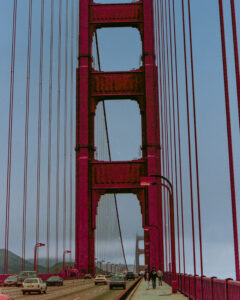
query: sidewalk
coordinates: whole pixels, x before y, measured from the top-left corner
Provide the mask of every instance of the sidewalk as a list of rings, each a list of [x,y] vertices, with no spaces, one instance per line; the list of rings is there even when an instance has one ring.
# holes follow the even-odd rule
[[[152,289],[152,286],[150,282],[150,289],[148,290],[146,290],[145,280],[143,279],[140,284],[134,295],[131,299],[132,300],[152,300],[156,299],[167,300],[175,299],[173,300],[181,300],[188,299],[180,293],[172,294],[171,293],[171,287],[164,282],[162,286],[159,286],[157,285],[156,289]]]

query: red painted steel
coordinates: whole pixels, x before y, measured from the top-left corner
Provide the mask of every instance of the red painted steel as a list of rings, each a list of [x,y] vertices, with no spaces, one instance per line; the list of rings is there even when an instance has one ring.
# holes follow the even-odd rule
[[[154,225],[160,227],[160,233],[153,231],[144,236],[156,245],[155,250],[151,246],[149,265],[164,268],[163,264],[162,225],[162,208],[160,186],[140,187],[140,176],[149,176],[153,174],[160,174],[160,145],[159,112],[157,84],[157,72],[155,64],[153,18],[153,4],[151,0],[128,4],[94,4],[87,0],[81,0],[80,5],[79,67],[77,71],[77,97],[76,128],[76,235],[75,266],[82,273],[94,273],[95,269],[94,262],[94,234],[98,202],[101,196],[106,193],[135,193],[140,201],[143,220],[143,225]],[[143,159],[138,161],[122,162],[97,162],[94,158],[94,124],[95,110],[99,100],[110,99],[133,99],[139,103],[142,117]],[[110,27],[117,26],[132,26],[138,28],[143,39],[143,67],[138,70],[126,72],[100,72],[92,69],[92,37],[95,30],[106,26]]]
[[[227,289],[226,282],[225,280],[213,279],[212,291],[213,299],[211,300],[226,300],[227,293]]]
[[[136,71],[122,72],[92,72],[91,81],[90,86],[91,84],[91,97],[104,97],[135,96],[144,95],[144,75],[141,69]]]
[[[177,274],[178,282],[178,289],[179,291],[193,300],[240,300],[240,282],[234,281],[230,279],[222,280],[215,277],[210,278],[197,276],[195,278],[196,292],[196,296],[194,296],[194,276],[186,274]],[[165,282],[171,285],[172,274],[169,272],[165,272],[163,277]],[[185,288],[183,283],[185,280]],[[189,293],[190,290],[190,295]]]
[[[114,25],[119,26],[120,22],[122,27],[123,25],[128,26],[133,26],[138,23],[143,23],[143,17],[142,2],[135,2],[137,3],[121,4],[90,4],[90,23],[95,24],[99,27],[107,27],[105,26],[113,27]]]
[[[203,289],[203,295],[202,293],[203,300],[212,300],[212,279],[210,278],[203,277],[202,281]]]
[[[140,177],[144,174],[145,170],[145,164],[143,160],[127,162],[108,162],[92,161],[92,189],[111,188],[140,188]]]
[[[227,296],[226,300],[236,300],[240,299],[240,282],[230,281],[232,280],[228,281],[227,290]]]
[[[202,300],[202,277],[196,276],[195,282],[196,286],[196,300]]]
[[[195,297],[195,277],[190,275],[189,278],[189,294],[192,299],[196,298]]]

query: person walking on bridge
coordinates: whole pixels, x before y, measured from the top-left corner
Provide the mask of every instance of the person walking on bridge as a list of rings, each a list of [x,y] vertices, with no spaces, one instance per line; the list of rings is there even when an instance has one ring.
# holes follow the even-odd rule
[[[150,279],[150,274],[147,268],[145,271],[144,277],[146,284],[146,288],[148,291],[149,287]]]
[[[161,285],[162,287],[162,282],[163,272],[159,269],[157,272],[158,282],[159,280],[159,287]]]
[[[152,285],[153,289],[156,289],[156,282],[157,274],[156,269],[157,268],[153,267],[151,272],[150,277],[152,281]]]

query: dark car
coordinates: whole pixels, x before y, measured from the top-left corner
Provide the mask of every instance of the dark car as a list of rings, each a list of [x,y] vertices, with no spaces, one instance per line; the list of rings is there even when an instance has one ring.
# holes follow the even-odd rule
[[[9,276],[8,278],[4,280],[4,287],[9,286],[17,286],[17,276]]]
[[[30,278],[37,278],[37,273],[34,271],[24,271],[20,272],[20,273],[17,278],[17,286],[21,286],[23,283],[25,279]]]
[[[113,287],[123,287],[121,288],[126,289],[126,282],[124,277],[123,276],[119,276],[115,275],[117,276],[113,276],[109,282],[109,287],[110,291]]]
[[[59,276],[52,276],[48,278],[46,282],[47,286],[63,286],[63,279]]]
[[[91,274],[85,274],[84,277],[84,279],[91,279],[92,278]]]
[[[135,276],[133,272],[127,272],[125,277],[127,281],[128,280],[135,280]]]

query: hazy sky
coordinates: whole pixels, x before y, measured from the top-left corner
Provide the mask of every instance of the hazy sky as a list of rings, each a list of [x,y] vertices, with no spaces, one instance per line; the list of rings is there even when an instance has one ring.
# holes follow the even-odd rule
[[[196,94],[197,123],[199,148],[200,186],[202,214],[204,268],[206,276],[234,277],[234,261],[230,194],[225,111],[218,9],[218,0],[203,0],[201,1],[191,1],[192,9],[192,23]],[[28,1],[22,0],[18,2],[17,37],[13,135],[13,151],[11,205],[10,249],[20,253],[21,245],[21,211],[23,180],[25,97]],[[0,53],[0,88],[1,92],[0,129],[1,148],[0,153],[0,219],[5,220],[6,173],[10,66],[12,18],[12,1],[1,0],[0,5],[0,34],[1,38]],[[141,146],[140,115],[136,103],[132,101],[107,101],[106,105],[112,155],[113,160],[126,160],[140,157],[139,146]],[[29,152],[29,189],[28,194],[30,214],[28,216],[28,255],[31,256],[34,241],[35,223],[36,179],[38,85],[40,1],[36,0],[33,3],[33,18],[32,75],[30,114]],[[101,62],[103,70],[126,70],[139,67],[141,52],[141,44],[138,30],[131,28],[115,28],[113,29],[102,29],[98,31]],[[176,6],[179,76],[182,148],[183,178],[187,272],[193,273],[192,258],[188,164],[186,114],[183,45],[180,1],[175,1]],[[240,179],[240,168],[239,151],[240,147],[233,54],[231,25],[229,1],[224,1],[224,5],[228,58],[230,94],[237,198],[237,208],[239,213],[240,188],[238,183]],[[128,262],[133,263],[136,232],[141,233],[141,217],[137,200],[133,195],[120,195],[118,199],[120,218]],[[47,146],[49,43],[50,1],[46,1],[46,18],[45,29],[46,37],[44,51],[43,114],[43,125],[41,211],[41,219],[46,220],[44,207],[46,203],[47,169]],[[55,198],[56,130],[56,112],[53,117],[53,146],[52,197]],[[54,97],[53,112],[56,108],[57,60],[57,38],[54,39]],[[40,238],[45,241],[46,221],[41,223]],[[240,4],[236,1],[237,25],[240,29]],[[4,226],[0,227],[0,248],[4,247]],[[58,23],[55,18],[54,28],[55,36],[57,37]],[[61,183],[63,179],[63,162],[60,163]],[[194,181],[194,200],[196,209],[196,185]],[[62,95],[64,95],[64,77],[62,73]],[[196,216],[196,234],[198,245],[197,214]],[[56,16],[58,15],[58,1],[56,1]],[[64,73],[64,54],[62,60],[62,70]],[[63,130],[63,114],[61,120],[61,133]],[[63,146],[60,154],[63,159]],[[63,0],[63,8],[67,1]],[[52,210],[52,218],[56,217]],[[76,67],[76,52],[74,51]],[[61,135],[61,145],[63,145],[63,140]],[[199,263],[199,254],[196,259]],[[65,21],[63,16],[63,27]]]

